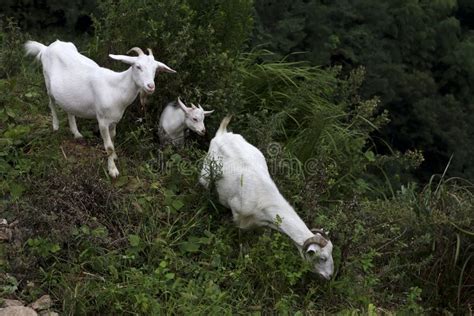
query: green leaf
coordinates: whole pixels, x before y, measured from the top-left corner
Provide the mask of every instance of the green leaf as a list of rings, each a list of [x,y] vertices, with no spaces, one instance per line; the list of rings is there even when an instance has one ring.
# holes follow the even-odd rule
[[[367,312],[368,316],[376,316],[377,314],[375,305],[371,303],[370,302],[368,306],[368,310]]]
[[[35,92],[26,92],[24,96],[29,99],[34,98],[39,96],[39,94]]]
[[[80,226],[82,227],[80,228],[82,232],[84,235],[88,235],[90,234],[90,230],[88,226],[82,225],[84,226]]]
[[[180,200],[173,200],[172,203],[172,207],[176,210],[180,210],[184,205],[184,203]]]
[[[18,183],[12,183],[9,185],[9,189],[10,193],[14,199],[16,199],[20,198],[22,194],[25,190],[25,187],[22,185]]]
[[[373,152],[371,151],[366,151],[364,155],[368,161],[373,162],[375,161],[375,156]]]
[[[186,252],[194,253],[199,251],[200,246],[201,245],[196,243],[190,242],[186,242],[181,245],[181,249]]]
[[[114,280],[117,280],[119,276],[118,273],[118,271],[115,266],[111,265],[109,265],[109,271]]]
[[[11,110],[13,109],[8,109],[7,107],[6,112],[6,113],[9,117],[14,118],[16,117],[16,113]]]
[[[58,245],[60,244],[52,244],[50,248],[50,252],[53,253],[59,252],[58,251],[62,248]]]
[[[132,247],[136,247],[139,246],[140,242],[140,237],[138,235],[130,234],[128,237],[130,244]]]

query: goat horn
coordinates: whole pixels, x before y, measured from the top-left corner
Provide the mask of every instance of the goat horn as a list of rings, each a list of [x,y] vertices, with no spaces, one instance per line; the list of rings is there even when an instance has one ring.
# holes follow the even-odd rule
[[[325,238],[320,235],[316,235],[314,236],[309,238],[304,242],[303,246],[303,250],[306,251],[311,244],[316,244],[320,246],[320,247],[324,247],[326,246],[328,242]]]
[[[315,234],[319,233],[320,234],[325,238],[329,237],[328,236],[328,232],[323,229],[324,228],[319,229],[315,228],[310,229],[311,232]]]
[[[153,52],[152,52],[151,48],[147,48],[149,55],[149,56],[153,56]]]
[[[137,47],[134,47],[130,49],[127,53],[128,54],[133,51],[137,52],[139,56],[144,55],[144,53],[141,48]]]

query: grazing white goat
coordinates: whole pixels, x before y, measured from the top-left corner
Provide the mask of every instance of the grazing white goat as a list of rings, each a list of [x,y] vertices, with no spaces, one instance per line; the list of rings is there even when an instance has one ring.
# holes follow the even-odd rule
[[[311,231],[281,194],[270,176],[264,156],[257,148],[247,142],[241,135],[227,132],[226,128],[231,118],[227,116],[222,122],[215,136],[211,141],[209,151],[201,171],[200,183],[208,188],[213,167],[217,165],[222,169],[214,171],[218,174],[215,183],[220,202],[232,210],[234,222],[243,229],[255,226],[268,226],[288,235],[293,241],[303,257],[311,263],[313,270],[325,279],[330,279],[334,269],[332,254],[333,245],[322,230]]]
[[[177,102],[171,102],[166,106],[161,115],[159,125],[159,135],[161,144],[171,143],[174,145],[179,146],[184,143],[184,134],[186,127],[200,135],[204,135],[206,131],[204,123],[204,118],[215,111],[205,111],[198,103],[198,107],[191,103],[192,107],[188,107],[178,98]]]
[[[101,67],[92,60],[79,53],[74,44],[57,40],[48,46],[34,41],[29,41],[25,44],[26,54],[34,56],[41,61],[52,115],[53,130],[59,130],[59,124],[54,105],[58,105],[68,114],[69,127],[75,138],[82,137],[77,127],[75,117],[97,119],[100,131],[108,157],[108,171],[111,177],[116,178],[119,174],[114,162],[117,158],[113,144],[113,140],[116,134],[116,125],[121,119],[126,108],[132,103],[139,93],[144,94],[152,94],[155,89],[154,78],[156,73],[160,71],[175,73],[173,69],[162,63],[155,60],[152,51],[148,49],[149,55],[144,54],[140,48],[135,47],[130,50],[139,53],[137,57],[121,55],[108,55],[113,59],[132,65],[126,71],[117,72]]]

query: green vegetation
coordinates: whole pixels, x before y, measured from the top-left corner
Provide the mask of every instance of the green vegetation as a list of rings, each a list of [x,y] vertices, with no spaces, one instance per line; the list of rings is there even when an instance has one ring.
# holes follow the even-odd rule
[[[473,226],[474,194],[472,183],[448,176],[450,164],[423,184],[409,176],[423,161],[422,153],[415,150],[401,153],[386,146],[379,152],[381,141],[374,137],[393,119],[382,97],[363,97],[373,77],[371,68],[318,67],[295,59],[293,55],[283,58],[264,50],[246,50],[252,30],[253,2],[246,0],[167,0],[161,1],[101,0],[93,16],[93,36],[78,36],[76,44],[82,52],[114,70],[125,67],[106,58],[108,53],[125,53],[131,46],[152,47],[155,57],[179,71],[176,75],[156,78],[157,90],[145,108],[133,103],[118,126],[116,145],[119,155],[120,178],[112,182],[105,169],[106,156],[93,121],[77,120],[86,143],[75,141],[68,131],[65,114],[60,111],[60,131],[53,133],[41,69],[21,53],[23,41],[31,38],[47,42],[58,36],[54,33],[27,35],[35,29],[18,27],[12,20],[4,19],[0,32],[0,217],[12,222],[12,240],[0,242],[0,298],[19,298],[29,302],[47,293],[54,299],[54,309],[65,315],[259,314],[466,314],[472,306],[474,265]],[[260,148],[267,158],[271,173],[281,190],[309,226],[326,228],[334,244],[335,276],[330,282],[319,281],[303,262],[288,237],[267,229],[240,231],[233,225],[230,211],[219,204],[215,193],[198,186],[199,164],[221,119],[231,112],[234,116],[230,128]],[[165,104],[179,95],[217,110],[206,122],[210,135],[203,138],[191,135],[185,149],[159,148],[156,131],[159,114]]]
[[[325,1],[287,0],[255,0],[257,14],[253,45],[259,44],[283,56],[293,53],[291,60],[306,60],[316,65],[341,65],[345,71],[350,71],[362,65],[366,68],[367,75],[360,94],[367,99],[377,95],[381,101],[381,108],[390,111],[391,123],[374,135],[389,141],[393,147],[403,151],[417,149],[424,150],[426,160],[416,174],[426,181],[433,172],[441,173],[454,153],[448,174],[474,180],[474,141],[472,136],[474,132],[473,102],[474,94],[474,23],[474,6],[470,0],[360,0],[356,1],[340,0]],[[386,152],[385,144],[381,142],[377,147],[380,152]]]

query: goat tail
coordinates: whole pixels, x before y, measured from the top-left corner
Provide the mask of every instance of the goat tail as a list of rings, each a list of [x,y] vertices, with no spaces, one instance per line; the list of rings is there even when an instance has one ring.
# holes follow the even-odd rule
[[[26,55],[30,55],[35,57],[38,60],[40,60],[42,54],[47,47],[45,45],[35,41],[27,41],[24,46],[24,47],[26,51]]]
[[[221,135],[227,132],[227,127],[232,117],[232,115],[228,115],[222,120],[219,128],[217,132],[216,131],[216,136]]]

